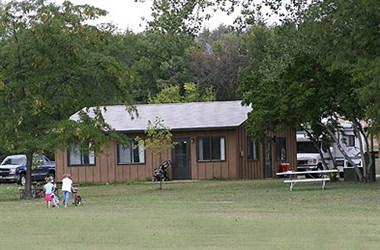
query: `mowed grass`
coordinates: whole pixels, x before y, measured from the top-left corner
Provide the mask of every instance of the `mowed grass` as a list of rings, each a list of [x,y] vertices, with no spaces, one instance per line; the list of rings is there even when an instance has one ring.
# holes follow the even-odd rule
[[[81,186],[80,191],[83,198],[83,206],[57,209],[46,209],[42,200],[22,201],[17,199],[17,186],[0,184],[0,249],[261,249],[380,249],[380,183],[368,184],[360,184],[339,182],[328,184],[327,190],[321,192],[319,184],[307,183],[296,186],[294,192],[289,192],[282,180],[256,180],[254,181],[203,181],[187,183],[164,183],[164,190],[158,190],[158,186],[150,183],[139,183],[87,186]]]

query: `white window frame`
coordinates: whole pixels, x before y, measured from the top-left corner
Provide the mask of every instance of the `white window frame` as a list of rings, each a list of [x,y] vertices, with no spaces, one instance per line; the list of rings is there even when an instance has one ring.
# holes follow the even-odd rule
[[[247,158],[248,160],[252,160],[256,161],[259,160],[259,145],[256,140],[255,140],[250,137],[248,137],[247,140]]]
[[[226,159],[226,138],[223,136],[202,136],[197,138],[197,161],[202,162],[221,161],[225,161]],[[219,138],[220,142],[219,152],[220,156],[220,158],[219,159],[213,158],[212,151],[213,153],[212,143],[212,139]],[[205,150],[209,150],[210,159],[204,159],[204,155]],[[207,149],[204,148],[204,144],[203,141],[205,140],[209,140],[209,148]]]
[[[138,142],[135,140],[128,140],[127,145],[119,144],[117,144],[117,164],[120,165],[128,165],[145,164],[145,148],[143,144]],[[139,157],[138,161],[135,161],[134,156],[134,151],[137,147]]]
[[[84,166],[86,165],[91,166],[96,164],[96,159],[94,151],[89,149],[88,152],[83,152],[79,144],[74,144],[72,145],[71,145],[68,151],[68,160],[69,166]]]

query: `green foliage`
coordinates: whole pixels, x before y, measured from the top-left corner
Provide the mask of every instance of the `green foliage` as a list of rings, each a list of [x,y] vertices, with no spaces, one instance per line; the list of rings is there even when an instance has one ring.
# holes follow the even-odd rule
[[[244,102],[252,105],[253,111],[249,114],[248,123],[248,127],[251,134],[258,138],[263,137],[267,131],[273,131],[277,125],[285,122],[289,125],[294,127],[304,120],[304,113],[302,113],[305,101],[314,94],[312,89],[308,89],[304,84],[298,84],[291,81],[284,81],[283,74],[287,72],[287,67],[294,63],[294,56],[297,52],[294,46],[298,43],[297,39],[295,35],[296,30],[293,25],[281,28],[271,28],[263,26],[258,26],[248,31],[244,38],[249,61],[242,73],[241,80],[241,87]],[[296,110],[301,112],[293,112]]]
[[[190,70],[196,82],[203,88],[207,88],[212,86],[215,91],[217,100],[235,100],[241,98],[239,91],[239,74],[244,64],[246,64],[247,59],[243,45],[242,34],[231,29],[231,27],[220,26],[219,28],[211,32],[206,30],[199,34],[197,41],[199,48],[192,51],[190,67]]]
[[[0,74],[1,78],[0,99],[0,119],[2,123],[0,138],[2,145],[7,151],[30,154],[34,152],[53,151],[55,148],[65,146],[75,138],[80,141],[90,141],[100,145],[108,134],[112,134],[112,130],[103,130],[107,127],[99,110],[95,110],[93,119],[86,118],[80,122],[67,121],[71,115],[84,107],[103,105],[109,103],[130,103],[129,94],[128,72],[124,71],[122,65],[114,58],[105,52],[112,34],[109,26],[97,27],[87,24],[89,20],[95,19],[107,13],[103,10],[87,5],[76,6],[67,1],[59,6],[43,0],[36,1],[12,1],[6,4],[0,16]],[[80,116],[86,117],[85,111]]]
[[[253,110],[249,117],[249,128],[256,137],[264,135],[266,129],[273,130],[279,123],[285,123],[294,127],[298,126],[313,129],[315,138],[326,138],[326,142],[333,141],[339,143],[338,139],[334,137],[334,132],[340,130],[339,119],[344,119],[349,121],[354,125],[355,133],[366,142],[368,147],[368,133],[364,130],[360,122],[365,120],[370,128],[376,126],[378,110],[380,106],[376,107],[376,101],[371,101],[378,92],[373,81],[378,75],[378,70],[367,69],[368,65],[377,65],[377,59],[380,55],[378,48],[380,40],[376,33],[378,26],[379,14],[376,10],[379,2],[370,0],[355,1],[332,0],[328,1],[313,1],[308,5],[304,0],[299,3],[294,2],[287,7],[287,13],[282,20],[282,24],[274,28],[250,29],[254,36],[247,36],[247,46],[249,58],[257,57],[250,60],[242,76],[242,89],[245,90],[244,97],[245,102],[252,105]],[[284,3],[280,1],[272,0],[261,4],[269,4],[271,10],[276,13]],[[364,178],[371,166],[371,162],[367,165],[363,159]],[[369,95],[368,88],[373,90],[374,95]],[[263,39],[257,39],[260,35]],[[364,150],[369,151],[369,147]]]
[[[378,10],[379,4],[377,0],[344,1],[346,0],[310,1],[294,1],[290,2],[274,0],[270,0],[246,6],[257,13],[263,10],[263,5],[267,6],[268,15],[279,15],[282,24],[277,28],[285,29],[290,23],[297,26],[296,38],[286,34],[282,39],[286,45],[290,39],[298,43],[289,48],[294,51],[289,54],[296,60],[303,60],[307,59],[310,65],[298,64],[297,68],[318,66],[310,77],[303,76],[304,80],[312,81],[318,73],[322,78],[324,72],[328,79],[322,83],[315,83],[323,94],[319,102],[315,102],[315,99],[311,98],[309,108],[314,104],[322,103],[320,109],[320,118],[329,114],[324,113],[334,113],[351,121],[366,120],[375,131],[378,126],[380,104],[377,97],[380,93],[378,88],[380,47],[380,39],[378,35],[378,28],[380,15]],[[278,58],[276,54],[271,54],[269,58],[288,68],[289,73],[284,75],[290,76],[295,69],[296,75],[299,71],[291,63],[282,61],[282,56]],[[274,65],[269,64],[271,68],[266,74],[272,76],[281,73]],[[292,79],[300,83],[298,79]]]
[[[182,102],[183,98],[180,94],[180,86],[178,85],[174,85],[165,88],[160,91],[157,95],[150,99],[149,103],[157,103],[155,104],[162,103],[178,103]]]
[[[182,102],[196,102],[203,101],[207,102],[208,101],[212,101],[216,100],[216,97],[212,87],[208,87],[204,89],[201,89],[197,84],[193,83],[185,83],[183,87],[184,87],[184,94],[182,100]],[[203,93],[200,92],[204,91],[203,92]]]
[[[136,140],[140,143],[144,145],[145,149],[150,151],[154,153],[154,154],[158,154],[164,151],[169,150],[173,148],[174,144],[172,140],[172,134],[169,127],[164,126],[164,120],[163,120],[158,117],[156,117],[155,121],[150,121],[149,120],[147,129],[145,130],[145,134],[146,138],[136,138]]]
[[[202,97],[202,100],[206,102],[214,101],[216,100],[216,96],[214,92],[212,87],[207,87],[209,88],[206,88]]]
[[[184,86],[184,97],[183,95],[184,102],[192,102],[196,101],[200,99],[200,95],[198,92],[198,88],[196,84],[192,83],[185,83]]]
[[[209,101],[213,101],[216,99],[212,89],[212,87],[206,89],[202,95],[200,88],[196,84],[192,83],[185,83],[184,86],[183,95],[180,94],[181,90],[179,85],[174,85],[167,87],[163,89],[154,97],[150,99],[150,103],[173,103],[190,102]]]
[[[190,82],[194,82],[198,83],[204,91],[210,94],[211,92],[209,88],[212,86],[216,94],[217,98],[223,100],[236,99],[236,91],[238,83],[237,76],[239,58],[232,52],[237,52],[234,46],[224,45],[224,51],[219,51],[213,58],[213,63],[206,63],[208,56],[196,56],[201,53],[196,51],[199,45],[196,41],[195,36],[199,31],[203,20],[208,19],[210,15],[208,7],[217,5],[220,8],[227,10],[233,5],[229,0],[219,0],[215,1],[203,0],[188,1],[182,0],[154,0],[152,8],[152,20],[148,22],[147,37],[152,37],[157,42],[152,45],[153,50],[148,54],[150,59],[145,62],[151,66],[148,71],[141,71],[145,76],[149,75],[153,76],[150,80],[145,82],[151,86],[148,88],[141,88],[143,92],[149,89],[150,93],[144,95],[143,100],[146,101],[146,96],[154,96],[158,93],[160,89],[179,83]],[[193,100],[197,98],[190,98]]]
[[[354,80],[359,82],[366,83],[362,88],[358,89],[356,93],[358,94],[359,98],[360,104],[367,107],[366,114],[370,118],[371,130],[372,133],[375,134],[380,130],[380,97],[379,99],[380,93],[380,57],[378,57],[373,60],[361,63],[355,67],[354,72]]]
[[[194,31],[186,23],[187,20],[195,21],[195,26],[199,25],[192,15],[195,7],[197,5],[197,1],[182,1],[160,0],[154,0],[153,2],[152,13],[153,21],[149,22],[150,29],[158,31],[165,33],[184,33]]]
[[[233,0],[194,0],[190,1],[186,0],[153,0],[152,13],[153,20],[149,22],[149,30],[151,30],[163,33],[169,33],[196,34],[200,29],[202,25],[202,21],[210,18],[211,15],[207,11],[209,7],[213,7],[214,11],[220,9],[226,11],[232,10],[233,8],[239,1]]]
[[[33,3],[26,2],[12,2],[8,4],[6,13],[1,16],[0,45],[1,68],[0,73],[3,77],[4,89],[0,92],[1,112],[1,119],[4,125],[1,134],[2,143],[8,150],[21,152],[30,151],[47,150],[62,143],[56,140],[59,127],[63,126],[70,115],[84,107],[95,106],[101,104],[105,104],[110,100],[124,101],[128,88],[124,73],[116,60],[102,53],[104,37],[111,36],[108,32],[100,30],[95,27],[83,24],[88,20],[104,14],[104,11],[88,6],[75,6],[67,2],[60,6],[39,1]],[[23,18],[15,18],[19,14]],[[99,118],[96,122],[103,121]]]
[[[337,0],[335,1],[327,1],[316,4],[307,12],[306,23],[310,37],[321,61],[324,61],[330,71],[337,70],[345,72],[349,77],[345,83],[347,91],[340,99],[343,114],[351,120],[356,119],[369,121],[373,128],[379,128],[379,114],[380,104],[375,96],[380,96],[380,91],[378,85],[379,80],[380,42],[378,31],[380,14],[378,10],[379,2],[374,0],[348,1]],[[319,23],[314,23],[312,20],[316,18],[322,19]],[[348,100],[357,100],[350,104]]]
[[[155,95],[163,88],[178,83],[182,83],[191,80],[188,71],[188,62],[191,49],[194,45],[193,37],[185,34],[162,33],[156,32],[147,32],[138,34],[128,33],[117,35],[114,40],[110,43],[110,54],[117,58],[123,65],[125,71],[133,73],[131,81],[132,83],[132,93],[138,102],[147,103],[150,97]]]

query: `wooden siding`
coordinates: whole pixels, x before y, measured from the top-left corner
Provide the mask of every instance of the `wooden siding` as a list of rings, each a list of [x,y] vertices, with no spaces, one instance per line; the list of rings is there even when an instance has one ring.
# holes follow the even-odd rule
[[[192,179],[234,179],[238,178],[237,174],[236,149],[237,145],[236,130],[220,130],[218,131],[206,131],[186,132],[174,133],[173,136],[178,138],[182,138],[186,137],[191,138],[191,173]],[[208,137],[211,136],[218,136],[225,137],[225,161],[211,161],[201,162],[197,160],[197,144],[196,139],[199,137]]]
[[[177,132],[173,132],[173,138],[190,138],[191,170],[191,178],[200,180],[205,179],[254,179],[263,177],[263,148],[260,144],[259,160],[255,161],[247,160],[247,136],[244,125],[236,129],[226,130],[220,130]],[[58,151],[56,154],[56,174],[59,179],[64,173],[68,173],[72,175],[75,182],[88,183],[105,183],[120,182],[132,180],[150,180],[154,169],[164,160],[172,160],[172,151],[168,150],[160,154],[155,154],[147,151],[145,154],[145,164],[126,165],[126,164],[121,165],[117,164],[117,145],[115,141],[111,141],[104,146],[102,151],[97,154],[96,161],[94,166],[68,166],[68,162],[67,151]],[[198,162],[197,158],[197,137],[220,136],[225,137],[225,161]],[[296,147],[295,130],[287,128],[284,126],[278,129],[277,136],[282,136],[287,137],[287,154],[288,160],[293,166],[296,162]],[[279,162],[276,162],[275,153],[275,144],[272,144],[273,163],[273,174],[276,173]],[[132,139],[137,135],[129,135]],[[168,176],[172,176],[170,168]]]
[[[259,143],[258,158],[257,160],[249,160],[247,156],[248,151],[248,135],[246,130],[246,126],[244,123],[237,131],[238,150],[237,154],[239,155],[238,163],[239,161],[238,175],[240,179],[249,179],[264,178],[264,147],[262,143]],[[268,137],[286,137],[286,151],[287,157],[286,161],[291,164],[294,169],[296,165],[296,154],[297,150],[296,139],[296,130],[288,127],[284,125],[277,127],[275,134],[267,134]],[[272,176],[275,177],[275,175],[278,171],[281,162],[277,160],[276,155],[276,144],[272,143],[271,147],[272,155]]]
[[[243,125],[239,127],[237,135],[239,147],[237,148],[238,152],[238,159],[239,165],[238,174],[239,178],[244,179],[251,179],[262,178],[264,174],[263,171],[263,146],[260,142],[259,146],[258,159],[256,160],[249,160],[248,157],[248,136],[246,131],[246,127],[247,126]]]

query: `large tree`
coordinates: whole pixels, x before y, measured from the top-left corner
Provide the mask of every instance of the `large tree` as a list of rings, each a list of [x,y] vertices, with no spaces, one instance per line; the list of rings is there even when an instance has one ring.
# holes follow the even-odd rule
[[[142,34],[139,35],[144,41],[147,46],[137,51],[141,55],[133,67],[139,72],[137,80],[137,89],[141,89],[141,101],[145,102],[161,90],[168,87],[177,85],[177,88],[184,89],[184,83],[189,82],[195,82],[204,90],[212,86],[217,93],[219,99],[231,99],[236,97],[237,82],[237,72],[240,58],[237,52],[239,47],[239,41],[234,34],[226,34],[216,39],[221,42],[213,41],[213,54],[211,55],[204,53],[202,48],[199,48],[200,44],[196,42],[196,37],[201,27],[203,19],[208,18],[208,14],[204,12],[208,6],[214,5],[216,1],[202,0],[189,1],[181,0],[154,0],[152,7],[152,20],[148,22],[147,30]]]
[[[369,153],[369,157],[367,161],[362,153],[362,156],[364,181],[373,176],[368,173],[374,168],[371,153],[369,149],[369,135],[379,129],[379,114],[380,104],[375,96],[380,96],[379,84],[380,76],[379,72],[380,52],[380,39],[379,34],[380,28],[380,5],[378,1],[372,0],[349,1],[337,0],[329,0],[317,2],[309,6],[302,19],[305,30],[311,45],[317,53],[319,61],[328,68],[328,72],[342,72],[346,76],[344,81],[340,82],[340,91],[336,97],[339,104],[336,110],[337,113],[353,123],[354,130],[359,138],[364,138],[364,141],[360,140],[360,149]],[[363,126],[362,121],[365,121],[368,130]]]
[[[362,121],[366,121],[370,128],[376,126],[379,107],[373,97],[378,92],[375,86],[377,86],[378,71],[376,67],[379,58],[378,45],[380,40],[378,36],[379,26],[378,10],[379,6],[378,1],[367,0],[353,1],[332,0],[328,1],[292,1],[287,4],[283,1],[264,1],[270,6],[274,13],[280,13],[285,5],[287,11],[281,20],[283,22],[275,29],[287,31],[284,35],[276,36],[275,41],[279,41],[283,45],[277,46],[278,42],[268,43],[262,47],[271,49],[260,62],[266,66],[259,66],[252,72],[252,61],[245,72],[244,85],[246,90],[245,101],[255,106],[251,115],[253,131],[259,132],[264,128],[263,124],[275,124],[279,122],[296,123],[300,125],[307,124],[318,128],[321,133],[338,143],[334,133],[340,129],[337,121],[342,118],[351,121],[358,138],[365,138],[360,145],[362,150],[363,180],[370,178],[369,172],[373,167],[372,156],[367,161],[364,157],[363,151],[369,152],[368,132],[363,126]],[[255,48],[254,42],[250,49]],[[293,27],[290,33],[288,27]]]
[[[234,100],[240,98],[239,89],[239,76],[241,68],[246,62],[246,58],[245,53],[242,47],[242,34],[233,30],[231,27],[221,26],[219,28],[211,32],[208,30],[203,30],[196,39],[199,49],[193,50],[192,52],[190,68],[192,75],[197,83],[204,88],[211,86],[215,89],[216,95],[218,100]]]
[[[120,64],[112,57],[104,53],[105,49],[108,45],[109,38],[112,34],[108,26],[100,28],[88,24],[89,21],[106,14],[103,10],[86,5],[74,5],[68,1],[58,5],[42,0],[33,1],[12,1],[6,4],[0,18],[0,118],[2,125],[0,132],[0,140],[4,148],[11,152],[25,153],[27,157],[26,195],[30,197],[31,193],[30,179],[33,153],[53,150],[59,147],[63,148],[74,142],[90,144],[96,147],[106,140],[111,131],[102,118],[100,110],[95,111],[94,119],[89,119],[83,111],[81,122],[68,121],[69,116],[85,107],[95,106],[118,102],[123,104],[127,99],[129,86],[126,80],[127,78]]]
[[[133,94],[136,98],[136,102],[147,103],[151,97],[154,96],[163,88],[176,84],[180,85],[191,80],[187,64],[189,60],[191,48],[193,47],[193,37],[186,34],[176,33],[164,33],[156,31],[146,31],[146,32],[135,34],[131,32],[116,35],[110,45],[110,53],[119,60],[123,64],[124,70],[134,72],[133,77]]]

